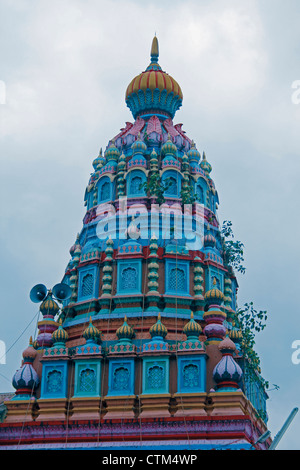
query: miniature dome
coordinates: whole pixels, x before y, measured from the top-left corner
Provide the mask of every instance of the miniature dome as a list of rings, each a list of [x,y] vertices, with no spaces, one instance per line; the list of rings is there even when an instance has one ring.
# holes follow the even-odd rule
[[[87,341],[92,341],[97,343],[100,339],[101,333],[92,323],[92,320],[90,316],[88,327],[84,330],[83,335],[83,336],[86,340]]]
[[[151,62],[145,71],[136,76],[130,83],[127,88],[125,98],[126,103],[135,118],[140,114],[152,110],[158,110],[163,112],[173,118],[176,112],[181,106],[183,97],[181,89],[177,82],[169,75],[161,69],[158,63],[159,52],[158,49],[158,41],[155,35],[152,43],[151,54]]]
[[[225,338],[225,339],[221,341],[218,347],[220,351],[222,351],[224,354],[228,352],[235,351],[236,349],[236,347],[232,340],[228,337]]]
[[[18,394],[22,394],[25,395],[31,393],[36,388],[40,381],[37,373],[32,365],[36,356],[37,352],[32,345],[32,338],[30,338],[30,343],[28,347],[24,350],[23,355],[23,362],[21,367],[15,373],[13,377],[12,384],[16,390]]]
[[[105,159],[103,155],[102,154],[102,149],[101,147],[98,157],[96,157],[93,161],[93,167],[95,170],[99,170],[105,163]]]
[[[69,251],[70,255],[73,256],[73,254],[74,254],[77,247],[80,247],[79,240],[79,234],[77,234],[76,240],[74,244],[72,246]]]
[[[203,240],[204,247],[214,247],[216,245],[216,241],[215,237],[211,234],[206,234],[203,239]]]
[[[171,137],[168,133],[168,138],[166,142],[162,145],[161,150],[161,155],[164,156],[171,155],[175,157],[177,156],[177,149],[176,145],[172,142]]]
[[[29,346],[23,351],[22,355],[24,359],[24,361],[30,361],[35,359],[37,353],[33,345],[32,337],[30,337]]]
[[[105,158],[105,159],[107,162],[113,160],[113,161],[117,161],[120,155],[120,153],[118,149],[115,145],[114,141],[112,141],[110,145],[106,150],[104,154]]]
[[[243,374],[242,370],[235,360],[233,359],[232,354],[236,350],[236,346],[230,338],[226,337],[219,345],[219,349],[221,352],[223,357],[214,369],[213,374],[214,379],[217,384],[224,385],[230,388],[237,388]]]
[[[152,338],[155,337],[161,337],[165,338],[168,332],[166,327],[161,323],[161,316],[159,313],[157,322],[151,327],[149,331]]]
[[[208,301],[209,304],[216,304],[218,305],[222,303],[224,299],[224,295],[220,290],[215,287],[216,285],[216,281],[214,278],[213,285],[214,285],[213,289],[212,289],[207,292],[206,292],[204,297],[206,301]]]
[[[53,316],[53,317],[58,313],[59,309],[59,307],[57,303],[53,300],[51,291],[50,290],[46,298],[42,303],[40,306],[40,310],[43,316],[48,315]]]
[[[201,156],[199,152],[196,148],[194,141],[193,140],[190,149],[187,153],[187,155],[189,159],[190,162],[196,162],[196,163],[200,161]]]
[[[134,331],[131,326],[130,327],[127,323],[127,317],[125,316],[123,325],[117,329],[116,334],[116,335],[120,341],[129,340],[131,340],[134,336]]]
[[[183,333],[189,338],[189,337],[193,337],[197,336],[197,337],[202,333],[202,329],[200,325],[194,320],[194,315],[192,311],[191,313],[191,317],[189,322],[185,325],[183,329]]]
[[[200,161],[200,166],[203,171],[208,175],[210,174],[212,170],[212,166],[210,164],[206,159],[206,156],[204,152],[203,153],[203,158],[201,162]]]
[[[143,140],[142,141],[139,133],[138,138],[134,143],[133,143],[131,147],[133,151],[133,154],[142,154],[147,151],[147,146]]]
[[[59,326],[58,329],[53,332],[52,335],[53,342],[54,344],[59,343],[65,343],[68,339],[68,333],[63,329],[62,325],[62,321],[60,318],[59,322]]]

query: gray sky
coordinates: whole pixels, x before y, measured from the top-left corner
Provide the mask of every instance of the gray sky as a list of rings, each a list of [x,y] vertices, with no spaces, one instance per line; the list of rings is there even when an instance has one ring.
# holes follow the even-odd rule
[[[273,438],[294,406],[299,406],[300,366],[292,363],[292,343],[300,338],[300,323],[298,302],[299,274],[299,184],[300,105],[292,101],[292,84],[300,78],[300,4],[298,0],[127,1],[106,0],[0,0],[1,29],[0,34],[0,79],[6,88],[5,104],[0,104],[1,210],[0,226],[1,248],[1,339],[7,346],[6,364],[0,364],[0,392],[12,391],[11,378],[20,363],[30,335],[35,336],[35,321],[22,333],[37,313],[37,306],[28,300],[31,286],[41,282],[49,288],[60,281],[69,260],[69,250],[82,226],[84,193],[92,167],[92,161],[126,122],[134,121],[124,101],[126,88],[133,77],[148,66],[152,38],[156,31],[159,41],[161,67],[178,81],[183,91],[183,107],[175,114],[174,123],[183,123],[183,128],[212,165],[212,173],[220,198],[219,219],[231,220],[236,238],[245,244],[246,275],[239,277],[239,305],[252,300],[256,307],[268,311],[268,326],[257,337],[257,352],[261,355],[263,377],[281,388],[270,392],[268,401],[269,425]],[[300,449],[300,412],[279,445],[278,449]]]

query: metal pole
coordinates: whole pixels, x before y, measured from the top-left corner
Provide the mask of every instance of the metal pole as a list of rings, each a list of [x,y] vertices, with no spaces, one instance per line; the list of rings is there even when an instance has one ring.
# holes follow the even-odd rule
[[[298,408],[294,408],[290,414],[286,421],[280,430],[276,435],[274,439],[269,448],[269,450],[274,450],[277,446],[279,442],[281,439],[294,418],[298,411]]]

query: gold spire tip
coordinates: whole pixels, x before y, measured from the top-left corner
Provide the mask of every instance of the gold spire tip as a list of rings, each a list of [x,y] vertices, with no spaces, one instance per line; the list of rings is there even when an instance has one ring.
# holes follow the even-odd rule
[[[158,40],[156,36],[156,32],[155,35],[152,41],[151,52],[151,57],[158,57],[159,55],[159,51]]]

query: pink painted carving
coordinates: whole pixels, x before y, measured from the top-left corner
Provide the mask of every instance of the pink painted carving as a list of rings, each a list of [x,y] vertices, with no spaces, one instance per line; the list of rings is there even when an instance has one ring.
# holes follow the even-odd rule
[[[175,128],[171,119],[169,118],[163,122],[163,125],[166,130],[170,135],[171,137],[175,137],[179,135],[179,133]]]
[[[151,118],[149,120],[147,128],[147,134],[149,135],[153,132],[155,132],[159,134],[162,134],[162,130],[160,122],[157,116],[151,116]]]
[[[182,125],[184,124],[181,123],[179,124],[177,124],[174,126],[175,128],[181,136],[185,139],[191,144],[192,144],[192,140],[190,139],[186,136],[186,132],[182,129]]]

